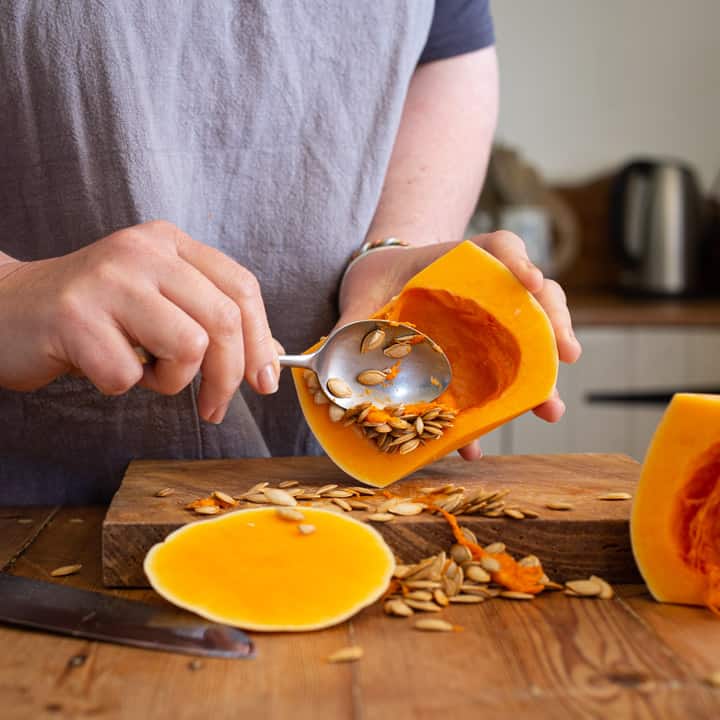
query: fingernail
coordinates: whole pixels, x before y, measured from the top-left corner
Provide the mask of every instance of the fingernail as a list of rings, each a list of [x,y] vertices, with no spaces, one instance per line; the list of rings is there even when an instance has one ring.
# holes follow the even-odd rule
[[[221,423],[224,418],[228,408],[228,404],[223,404],[216,408],[209,416],[208,421],[212,423],[217,424]]]
[[[259,371],[257,381],[260,392],[264,394],[270,394],[276,392],[278,388],[278,375],[276,367],[273,363],[269,363]]]

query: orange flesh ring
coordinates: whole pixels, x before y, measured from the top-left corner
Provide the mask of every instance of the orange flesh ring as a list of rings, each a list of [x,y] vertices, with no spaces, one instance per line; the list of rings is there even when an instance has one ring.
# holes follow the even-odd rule
[[[679,492],[673,516],[673,529],[683,561],[693,568],[703,573],[707,579],[706,604],[714,612],[720,616],[720,442],[707,451],[697,464],[699,466]]]

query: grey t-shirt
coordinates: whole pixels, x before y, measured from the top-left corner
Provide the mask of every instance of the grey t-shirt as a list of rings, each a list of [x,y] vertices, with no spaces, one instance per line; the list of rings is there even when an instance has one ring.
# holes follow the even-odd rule
[[[432,0],[331,0],[258,2],[142,0],[37,3],[9,0],[0,4],[0,248],[14,257],[30,260],[66,254],[118,229],[156,218],[169,219],[197,239],[229,254],[259,277],[273,333],[289,351],[298,352],[329,330],[336,318],[336,290],[351,251],[361,243],[376,208],[409,81],[427,40],[434,7]],[[197,384],[170,398],[137,388],[121,397],[103,397],[87,380],[65,377],[34,393],[0,391],[0,504],[108,501],[132,457],[188,458],[306,454],[316,450],[284,373],[278,394],[261,398],[245,388],[237,394],[226,419],[219,427],[200,421],[195,403]]]

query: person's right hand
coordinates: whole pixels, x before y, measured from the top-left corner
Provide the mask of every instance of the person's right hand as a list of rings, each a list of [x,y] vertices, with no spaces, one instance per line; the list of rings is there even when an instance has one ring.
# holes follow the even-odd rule
[[[201,417],[220,423],[234,394],[244,377],[258,393],[275,393],[279,376],[278,353],[268,323],[259,285],[252,273],[222,253],[191,238],[169,222],[157,221],[123,229],[67,256],[25,263],[12,261],[0,267],[0,387],[24,391],[38,388],[75,369],[87,376],[101,392],[110,395],[122,394],[137,384],[164,394],[176,394],[188,385],[199,370],[203,372],[198,404]],[[142,365],[132,347],[140,345],[157,358],[153,365]]]

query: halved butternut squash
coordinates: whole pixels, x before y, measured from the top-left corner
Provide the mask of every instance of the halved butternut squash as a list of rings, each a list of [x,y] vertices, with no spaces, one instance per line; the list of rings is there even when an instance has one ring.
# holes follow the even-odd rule
[[[258,631],[306,631],[332,626],[350,617],[379,598],[388,585],[395,567],[393,554],[379,533],[368,524],[327,510],[302,507],[302,520],[285,519],[282,509],[264,508],[242,510],[208,520],[191,523],[175,531],[149,551],[144,562],[145,572],[155,590],[172,603],[214,621]]]
[[[398,295],[372,317],[413,324],[440,345],[450,360],[453,376],[450,386],[437,400],[438,406],[453,415],[435,439],[429,438],[410,452],[386,453],[339,420],[342,414],[333,406],[316,404],[300,370],[293,371],[297,393],[307,422],[330,458],[349,475],[374,486],[384,486],[453,451],[543,402],[552,392],[557,377],[558,359],[555,338],[548,318],[540,305],[503,264],[468,240],[459,245],[412,278]],[[375,420],[382,423],[382,413]]]
[[[720,608],[720,396],[692,394],[676,394],[668,407],[654,435],[644,462],[632,513],[631,530],[633,552],[640,570],[652,594],[658,601],[709,606],[717,612]]]

